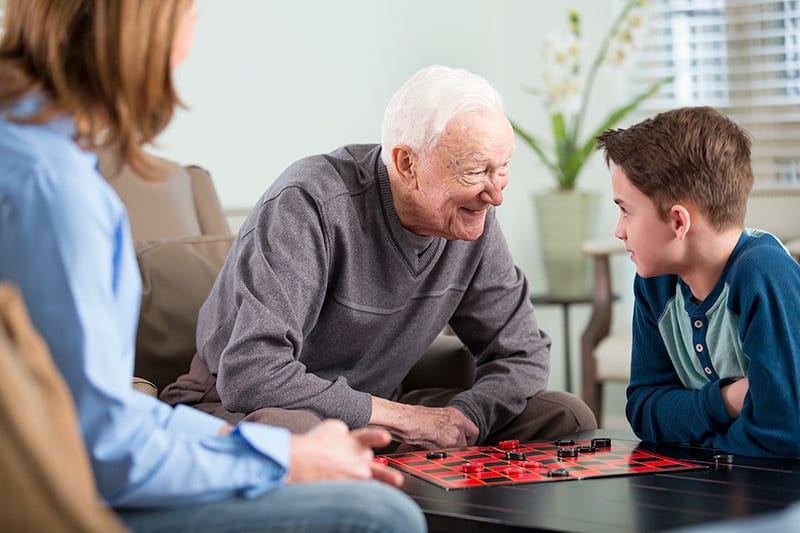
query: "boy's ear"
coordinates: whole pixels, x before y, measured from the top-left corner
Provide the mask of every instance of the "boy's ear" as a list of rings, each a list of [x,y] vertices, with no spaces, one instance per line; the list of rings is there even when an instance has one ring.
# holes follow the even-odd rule
[[[691,227],[692,219],[690,210],[683,205],[679,204],[675,204],[670,208],[669,219],[673,232],[678,240],[684,240]]]
[[[396,173],[404,185],[411,190],[418,188],[416,170],[417,159],[412,149],[405,145],[397,145],[392,150],[392,160]]]

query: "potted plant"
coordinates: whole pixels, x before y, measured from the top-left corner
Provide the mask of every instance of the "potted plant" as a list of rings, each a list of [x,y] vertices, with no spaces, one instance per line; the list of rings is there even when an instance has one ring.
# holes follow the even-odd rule
[[[595,55],[584,78],[581,66],[581,22],[578,11],[569,11],[569,34],[558,37],[549,36],[545,42],[544,90],[526,88],[532,95],[541,96],[551,122],[552,142],[548,145],[512,120],[514,131],[537,155],[556,181],[555,190],[533,195],[548,288],[550,297],[584,297],[589,291],[589,264],[581,252],[581,243],[589,237],[596,220],[598,193],[576,190],[576,183],[587,161],[594,151],[596,136],[614,126],[647,98],[654,94],[669,78],[659,80],[627,103],[612,111],[600,125],[585,134],[585,117],[596,76],[602,65],[612,63],[619,65],[629,58],[636,39],[643,27],[641,9],[643,0],[628,0],[610,27]]]

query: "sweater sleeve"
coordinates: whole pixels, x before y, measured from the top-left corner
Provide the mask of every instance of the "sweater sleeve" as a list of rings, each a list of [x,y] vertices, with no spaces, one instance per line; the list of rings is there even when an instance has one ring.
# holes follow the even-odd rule
[[[663,309],[659,302],[667,299],[667,294],[657,295],[656,290],[660,284],[645,280],[637,276],[634,283],[635,298],[632,331],[631,380],[627,390],[626,414],[633,430],[640,438],[647,441],[667,443],[698,443],[723,430],[732,422],[725,409],[720,390],[727,381],[710,382],[699,389],[690,390],[684,387],[672,363],[658,328],[658,319]]]
[[[472,388],[455,396],[450,404],[466,414],[479,428],[479,441],[505,425],[522,412],[528,398],[545,389],[549,373],[550,339],[537,325],[529,295],[527,279],[514,264],[510,252],[496,219],[487,219],[487,228],[483,238],[488,239],[485,252],[464,296],[450,322],[452,328],[476,357],[476,378]]]
[[[800,306],[800,267],[774,240],[772,245],[762,243],[742,255],[731,269],[726,280],[728,286],[727,313],[737,318],[738,343],[748,362],[748,389],[740,416],[734,420],[727,415],[720,390],[729,383],[730,379],[717,379],[695,390],[686,390],[681,383],[667,353],[657,325],[660,307],[655,283],[638,278],[635,285],[634,336],[630,385],[628,389],[627,415],[634,431],[645,440],[673,443],[689,443],[717,448],[743,455],[797,457],[800,453],[797,436],[800,432],[800,417],[796,408],[800,403],[800,334],[795,323],[796,311]]]
[[[329,245],[320,211],[313,198],[297,187],[291,186],[266,199],[259,208],[258,219],[248,233],[241,235],[234,250],[235,260],[229,258],[209,298],[201,310],[198,325],[198,350],[206,362],[219,356],[217,389],[227,409],[248,413],[264,407],[277,407],[308,410],[323,418],[333,417],[342,419],[352,428],[366,425],[371,414],[371,399],[369,394],[353,390],[342,376],[330,382],[309,372],[301,359],[304,337],[315,324],[326,296],[329,271]]]
[[[704,444],[746,455],[796,457],[800,456],[800,365],[800,329],[797,324],[797,314],[800,309],[800,267],[781,247],[759,247],[760,254],[748,254],[741,259],[738,270],[731,276],[731,309],[740,315],[739,332],[743,350],[750,362],[748,373],[749,387],[740,416],[726,429],[709,437]]]

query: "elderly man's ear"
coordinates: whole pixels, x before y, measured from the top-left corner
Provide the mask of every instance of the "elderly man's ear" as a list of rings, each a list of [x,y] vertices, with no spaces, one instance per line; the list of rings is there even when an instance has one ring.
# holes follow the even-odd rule
[[[418,163],[418,158],[413,152],[411,148],[405,145],[397,145],[392,150],[392,159],[396,173],[401,181],[408,189],[414,190],[418,189],[416,166]]]

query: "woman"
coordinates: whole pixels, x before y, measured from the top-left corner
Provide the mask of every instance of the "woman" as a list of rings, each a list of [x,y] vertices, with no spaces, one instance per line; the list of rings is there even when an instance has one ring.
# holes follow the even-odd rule
[[[230,427],[220,420],[188,408],[172,408],[130,388],[141,286],[124,206],[96,170],[98,148],[116,149],[137,171],[153,174],[154,162],[140,149],[166,127],[178,102],[170,72],[187,54],[197,9],[193,0],[9,0],[6,5],[5,29],[0,48],[0,277],[19,286],[34,323],[47,342],[56,364],[70,388],[99,491],[131,529],[219,530],[284,528],[318,530],[357,527],[385,531],[424,530],[422,515],[409,498],[385,484],[357,481],[373,478],[399,486],[400,474],[374,464],[370,447],[388,444],[387,432],[372,429],[349,432],[341,422],[327,421],[305,435],[291,435],[279,428],[248,424]]]

